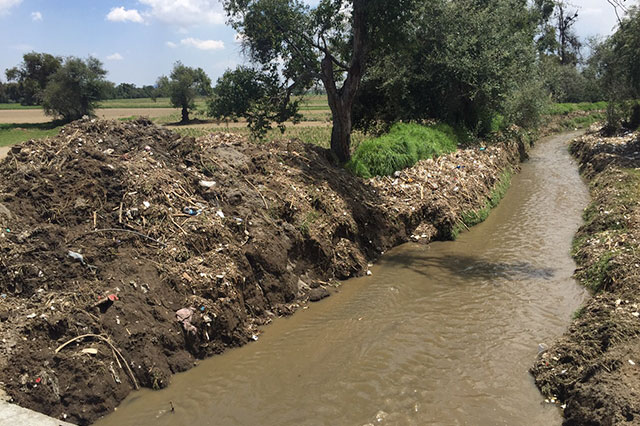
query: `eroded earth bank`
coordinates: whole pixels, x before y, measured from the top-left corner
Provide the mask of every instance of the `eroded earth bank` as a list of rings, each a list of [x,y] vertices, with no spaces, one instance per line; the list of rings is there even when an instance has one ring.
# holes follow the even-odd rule
[[[184,138],[144,120],[125,122],[86,120],[67,125],[56,138],[15,145],[0,164],[0,331],[3,337],[0,353],[1,382],[16,403],[68,421],[87,424],[113,409],[135,387],[163,388],[169,383],[171,374],[191,368],[195,361],[254,339],[260,327],[277,315],[292,313],[300,304],[326,297],[337,280],[368,273],[368,265],[389,248],[410,240],[424,242],[452,237],[470,217],[469,213],[495,203],[496,190],[524,156],[524,143],[514,141],[467,149],[433,160],[425,160],[395,176],[364,181],[331,164],[326,150],[296,141],[256,144],[226,133],[199,138]]]
[[[581,171],[589,183],[592,201],[584,214],[585,223],[576,235],[573,252],[578,266],[575,277],[596,293],[575,315],[576,319],[566,334],[539,358],[532,372],[542,392],[563,402],[566,425],[593,425],[640,424],[640,295],[640,257],[638,252],[640,237],[640,132],[611,136],[594,127],[586,135],[575,140],[571,146],[571,152],[579,159]]]

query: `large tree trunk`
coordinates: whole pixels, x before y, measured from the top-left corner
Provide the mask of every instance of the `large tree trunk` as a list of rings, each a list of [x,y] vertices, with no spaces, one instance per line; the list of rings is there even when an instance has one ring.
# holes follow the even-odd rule
[[[368,49],[366,31],[365,6],[366,0],[353,0],[353,40],[351,61],[348,67],[347,76],[341,88],[336,87],[334,68],[335,60],[327,50],[321,63],[322,79],[326,89],[328,101],[333,117],[333,126],[331,140],[331,150],[340,163],[346,163],[350,158],[350,136],[352,128],[352,109],[359,86],[364,73],[365,62]]]
[[[350,136],[352,128],[351,119],[351,104],[348,107],[341,110],[333,111],[333,125],[331,139],[331,150],[341,164],[348,162],[350,158],[350,145],[351,141]]]
[[[182,116],[181,123],[185,124],[189,122],[189,115],[188,108],[183,106],[182,109]]]

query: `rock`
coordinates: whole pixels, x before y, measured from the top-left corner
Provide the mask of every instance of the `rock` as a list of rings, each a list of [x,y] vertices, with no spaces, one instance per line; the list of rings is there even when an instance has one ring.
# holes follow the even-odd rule
[[[324,288],[323,287],[319,287],[311,290],[309,294],[309,300],[313,302],[316,302],[330,296],[329,292]]]

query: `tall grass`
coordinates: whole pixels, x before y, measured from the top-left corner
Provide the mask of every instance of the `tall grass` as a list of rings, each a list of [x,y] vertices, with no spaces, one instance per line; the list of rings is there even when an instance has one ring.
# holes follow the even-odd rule
[[[391,127],[390,132],[377,138],[364,140],[355,151],[347,166],[354,174],[366,178],[377,176],[391,175],[396,171],[413,166],[419,160],[455,151],[458,146],[458,138],[453,128],[445,124],[438,124],[426,126],[416,124],[398,123]]]

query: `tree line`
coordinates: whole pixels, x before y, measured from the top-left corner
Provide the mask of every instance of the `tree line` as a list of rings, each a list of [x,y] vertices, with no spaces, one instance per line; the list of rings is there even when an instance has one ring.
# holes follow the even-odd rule
[[[512,124],[534,128],[546,103],[608,100],[607,122],[611,128],[640,125],[640,60],[640,14],[637,7],[630,7],[621,18],[616,32],[604,40],[581,40],[573,30],[581,12],[564,0],[433,0],[429,1],[409,0],[321,0],[314,8],[299,0],[224,0],[229,23],[239,32],[249,64],[226,71],[214,86],[204,70],[176,63],[170,74],[159,78],[154,86],[115,85],[106,81],[103,66],[97,59],[61,58],[34,52],[24,55],[22,64],[5,72],[8,82],[0,85],[0,98],[28,104],[40,104],[50,113],[70,120],[89,112],[98,99],[169,96],[173,105],[182,109],[182,122],[187,122],[197,96],[208,96],[208,115],[221,119],[234,120],[245,118],[254,135],[262,136],[274,123],[284,129],[284,122],[300,120],[299,108],[302,95],[321,88],[326,94],[333,120],[331,150],[338,162],[345,163],[350,157],[350,135],[353,129],[379,133],[397,121],[418,122],[436,119],[481,137]]]

